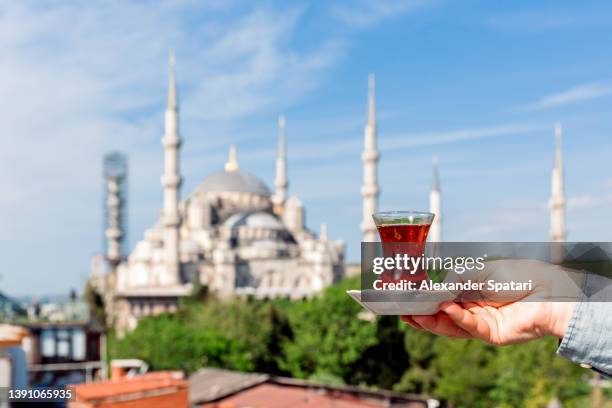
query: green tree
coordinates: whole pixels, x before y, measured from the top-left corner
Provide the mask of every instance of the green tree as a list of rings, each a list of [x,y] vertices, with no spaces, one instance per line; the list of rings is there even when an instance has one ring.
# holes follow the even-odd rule
[[[436,356],[434,346],[438,337],[431,333],[417,330],[405,325],[404,346],[409,358],[409,362],[400,380],[393,388],[397,391],[408,392],[412,393],[432,395],[438,380],[439,374],[433,362]]]
[[[217,330],[201,330],[187,324],[180,316],[164,315],[146,318],[140,321],[136,329],[114,344],[113,349],[113,355],[119,358],[139,358],[149,363],[152,368],[157,370],[170,369],[179,369],[190,373],[204,366],[222,367],[249,372],[254,367],[246,346],[239,342],[227,337]]]
[[[553,353],[556,348],[556,339],[548,338],[521,344],[505,347],[498,349],[495,362],[498,375],[495,387],[491,394],[494,401],[507,406],[544,407],[554,398],[559,399],[565,407],[572,407],[572,402],[589,394],[590,388],[586,378],[590,376],[589,372],[570,362],[560,358]]]
[[[261,336],[264,350],[256,360],[256,371],[279,375],[286,375],[290,373],[281,368],[283,351],[283,345],[293,340],[293,332],[288,318],[284,310],[279,306],[273,303],[262,306],[259,311],[260,320],[265,322],[266,331]]]
[[[554,355],[555,340],[547,339],[506,347],[495,347],[479,341],[450,339],[415,330],[399,322],[397,317],[387,316],[365,319],[360,306],[346,295],[345,290],[359,286],[359,281],[353,277],[328,288],[319,296],[305,301],[291,302],[286,300],[262,301],[251,299],[218,299],[201,286],[182,305],[177,314],[144,318],[134,331],[123,339],[110,341],[112,357],[140,358],[146,361],[155,369],[179,369],[192,372],[205,365],[244,371],[255,371],[310,379],[331,384],[344,383],[430,395],[452,402],[456,408],[515,407],[540,408],[556,397],[567,408],[581,407],[588,403],[590,372]]]
[[[404,332],[403,328],[399,326],[399,319],[395,316],[380,316],[376,322],[376,342],[364,350],[359,358],[351,367],[351,373],[347,379],[348,382],[354,384],[367,384],[386,389],[392,389],[402,377],[408,365],[408,355],[404,347]]]
[[[107,328],[106,314],[105,309],[104,300],[91,284],[92,283],[88,282],[85,287],[83,295],[83,300],[88,306],[90,312],[91,318],[93,322],[103,328]]]
[[[278,361],[282,354],[282,344],[292,339],[292,330],[284,309],[281,305],[274,302],[266,302],[254,300],[235,299],[231,300],[218,299],[209,295],[204,302],[194,302],[187,305],[182,312],[184,324],[188,325],[194,329],[203,331],[212,330],[224,333],[227,337],[244,345],[249,350],[248,356],[252,363],[253,370],[273,374],[289,374],[279,367]]]
[[[496,383],[496,373],[494,361],[496,352],[495,347],[476,340],[460,340],[441,337],[435,340],[434,349],[436,357],[433,363],[440,374],[434,393],[440,398],[446,399],[455,403],[457,408],[487,408],[495,406],[490,394]]]
[[[285,342],[283,346],[284,355],[281,362],[281,367],[297,378],[308,378],[312,376],[320,378],[333,378],[345,381],[353,376],[353,364],[359,360],[367,349],[377,343],[376,325],[357,318],[362,309],[359,305],[348,298],[344,291],[359,284],[354,278],[328,288],[320,296],[312,299],[294,303],[288,307],[288,314],[293,333],[293,340]]]

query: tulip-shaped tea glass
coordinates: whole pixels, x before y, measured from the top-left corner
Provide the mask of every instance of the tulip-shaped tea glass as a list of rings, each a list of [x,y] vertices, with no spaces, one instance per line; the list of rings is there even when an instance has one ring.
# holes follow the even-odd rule
[[[407,265],[413,267],[406,269],[406,263],[402,262],[402,267],[397,267],[392,271],[386,271],[382,277],[383,282],[396,282],[400,280],[415,281],[421,281],[429,279],[423,263],[415,267],[413,261],[423,256],[428,233],[435,215],[433,213],[412,211],[391,211],[387,212],[379,212],[372,215],[376,224],[382,244],[383,253],[385,257],[399,257],[403,260],[410,258]]]

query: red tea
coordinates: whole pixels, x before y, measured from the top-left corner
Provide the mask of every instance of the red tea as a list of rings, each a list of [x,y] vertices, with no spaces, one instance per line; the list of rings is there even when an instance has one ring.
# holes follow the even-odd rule
[[[382,242],[398,242],[421,243],[425,243],[427,238],[428,232],[430,228],[430,224],[416,225],[396,225],[393,224],[389,225],[382,225],[377,227],[380,237]]]
[[[420,257],[424,251],[430,224],[391,224],[387,225],[379,225],[377,227],[382,243],[383,252],[385,257],[394,257],[398,254],[403,256],[405,254],[411,256]],[[421,268],[411,273],[401,270],[390,271],[383,274],[382,278],[383,282],[396,282],[400,280],[417,281],[417,282],[429,279],[425,269]],[[397,243],[413,243],[416,245],[393,245]]]

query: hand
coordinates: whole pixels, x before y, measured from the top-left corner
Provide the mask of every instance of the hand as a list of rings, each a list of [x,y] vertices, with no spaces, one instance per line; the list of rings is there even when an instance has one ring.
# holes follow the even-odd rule
[[[550,298],[553,292],[557,297],[561,292],[563,298],[576,299],[578,294],[578,288],[575,284],[576,275],[566,271],[560,271],[558,266],[536,261],[505,260],[488,263],[486,272],[478,274],[451,276],[454,280],[466,281],[468,280],[484,282],[492,278],[498,282],[509,276],[517,280],[521,276],[527,276],[535,281],[532,291],[498,293],[487,291],[479,292],[480,300],[457,303],[453,302],[442,303],[439,313],[431,316],[402,316],[402,320],[417,329],[426,330],[436,334],[456,338],[476,338],[492,344],[503,345],[523,342],[549,335],[563,337],[576,302],[568,301],[560,302],[542,301]],[[555,273],[553,280],[550,273]],[[556,286],[551,292],[551,285]]]
[[[436,334],[454,338],[476,338],[492,344],[501,345],[520,343],[548,335],[563,337],[575,305],[575,302],[517,302],[501,306],[492,306],[482,302],[471,302],[461,303],[447,302],[442,304],[439,312],[431,316],[401,316],[402,320],[417,329],[426,330]]]

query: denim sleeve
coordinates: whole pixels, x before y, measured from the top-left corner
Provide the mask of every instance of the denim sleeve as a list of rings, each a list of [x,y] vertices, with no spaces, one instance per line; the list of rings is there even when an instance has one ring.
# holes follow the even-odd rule
[[[574,362],[593,369],[608,376],[612,376],[612,281],[605,277],[588,273],[584,277],[581,294],[567,328],[566,333],[557,350],[557,354]]]

